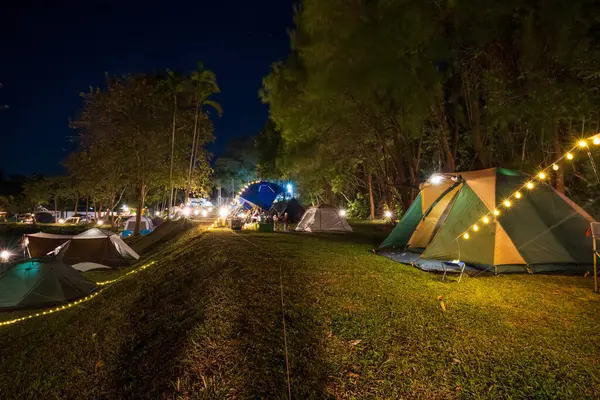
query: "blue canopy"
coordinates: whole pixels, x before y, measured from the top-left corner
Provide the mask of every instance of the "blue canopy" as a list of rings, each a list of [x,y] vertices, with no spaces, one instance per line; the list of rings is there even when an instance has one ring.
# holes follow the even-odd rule
[[[284,188],[277,184],[261,181],[261,182],[250,184],[247,188],[243,189],[240,196],[240,200],[245,208],[251,208],[255,206],[268,211],[271,207],[276,197],[280,194],[284,192]]]

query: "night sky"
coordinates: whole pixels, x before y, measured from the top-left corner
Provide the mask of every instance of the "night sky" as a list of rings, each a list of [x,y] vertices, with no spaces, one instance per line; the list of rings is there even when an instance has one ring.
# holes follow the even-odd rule
[[[194,70],[197,60],[202,60],[206,68],[214,71],[222,91],[217,98],[224,110],[224,115],[215,121],[215,135],[218,141],[209,149],[218,154],[230,139],[257,134],[267,120],[268,108],[259,101],[258,94],[263,76],[267,74],[272,63],[287,56],[289,49],[288,29],[292,27],[293,9],[291,0],[272,0],[244,1],[240,0],[171,2],[136,1],[66,1],[14,2],[12,6],[2,5],[0,25],[0,106],[6,104],[11,108],[0,111],[0,168],[5,175],[38,173],[47,175],[61,172],[60,162],[74,146],[69,139],[75,132],[68,128],[68,119],[75,115],[81,104],[78,93],[103,83],[105,72],[116,74],[153,71],[168,68],[185,73]]]

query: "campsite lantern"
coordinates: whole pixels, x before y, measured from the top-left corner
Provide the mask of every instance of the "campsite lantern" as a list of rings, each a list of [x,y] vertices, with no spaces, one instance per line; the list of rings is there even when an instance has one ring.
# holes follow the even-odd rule
[[[345,217],[347,213],[346,210],[342,209],[340,209],[339,212],[339,216],[344,217]]]

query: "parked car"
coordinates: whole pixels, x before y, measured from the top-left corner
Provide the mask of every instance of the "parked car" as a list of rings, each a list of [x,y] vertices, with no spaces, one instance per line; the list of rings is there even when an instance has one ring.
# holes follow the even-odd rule
[[[45,212],[39,212],[34,215],[34,217],[36,222],[43,223],[54,223],[56,222],[56,218],[51,213]]]
[[[30,213],[26,213],[24,214],[18,214],[16,217],[16,222],[24,223],[29,224],[33,224],[35,220],[34,217],[34,215]]]

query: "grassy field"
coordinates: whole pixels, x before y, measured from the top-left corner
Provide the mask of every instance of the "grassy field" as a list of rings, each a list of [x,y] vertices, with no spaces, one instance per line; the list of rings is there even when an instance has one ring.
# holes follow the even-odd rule
[[[288,398],[280,285],[282,281],[292,397],[300,399],[319,398],[440,398],[600,398],[600,297],[591,291],[591,278],[523,275],[466,278],[459,284],[386,259],[369,252],[389,228],[378,225],[362,225],[354,235],[327,235],[238,233],[227,230],[203,232],[200,227],[191,228],[170,243],[160,242],[146,258],[158,261],[150,268],[116,283],[92,301],[60,313],[0,329],[0,398],[178,398],[187,399],[240,398]]]

